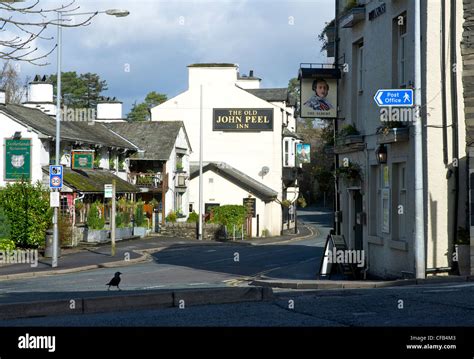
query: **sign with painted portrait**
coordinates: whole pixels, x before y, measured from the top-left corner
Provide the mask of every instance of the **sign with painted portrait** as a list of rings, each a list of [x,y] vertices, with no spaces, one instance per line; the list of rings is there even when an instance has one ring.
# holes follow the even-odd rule
[[[31,179],[31,139],[5,139],[5,172],[4,179],[7,181],[23,180],[28,181]]]
[[[337,118],[337,79],[329,78],[317,77],[319,78],[301,78],[301,118]]]
[[[310,144],[297,143],[296,148],[296,155],[297,165],[308,163],[310,163]]]

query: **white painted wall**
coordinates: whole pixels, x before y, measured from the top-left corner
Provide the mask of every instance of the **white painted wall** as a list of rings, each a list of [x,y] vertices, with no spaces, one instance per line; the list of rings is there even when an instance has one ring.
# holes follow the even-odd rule
[[[213,171],[206,171],[203,175],[203,203],[217,203],[221,205],[243,205],[243,198],[248,198],[249,193],[238,186],[230,182]],[[263,220],[266,218],[278,214],[271,213],[270,209],[267,210],[267,205],[261,200],[257,198],[256,201],[256,212],[260,217],[259,233],[257,235],[257,217],[253,218],[252,223],[252,236],[260,236],[263,230],[266,228],[275,233],[279,231],[279,228],[272,228],[272,223]],[[189,203],[193,205],[193,210],[198,214],[199,202],[199,177],[196,177],[190,181],[190,194]]]

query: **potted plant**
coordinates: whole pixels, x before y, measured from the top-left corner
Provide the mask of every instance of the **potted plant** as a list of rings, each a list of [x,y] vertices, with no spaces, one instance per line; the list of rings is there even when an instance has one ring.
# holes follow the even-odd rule
[[[97,201],[91,205],[87,218],[87,223],[86,242],[103,242],[107,241],[108,237],[108,230],[104,230],[105,222],[104,218],[99,211],[101,203]]]
[[[146,220],[144,212],[144,204],[141,200],[136,203],[135,210],[135,221],[133,231],[133,235],[136,236],[140,236],[141,238],[145,237],[146,233],[146,229],[145,224],[146,224]]]
[[[459,227],[457,234],[457,237],[455,241],[455,258],[458,264],[459,275],[465,276],[466,275],[470,275],[470,235],[469,230]]]
[[[356,163],[352,163],[352,162],[347,166],[339,167],[337,171],[336,170],[336,175],[343,180],[346,184],[346,186],[359,186],[361,181],[362,181],[362,172],[361,167]]]

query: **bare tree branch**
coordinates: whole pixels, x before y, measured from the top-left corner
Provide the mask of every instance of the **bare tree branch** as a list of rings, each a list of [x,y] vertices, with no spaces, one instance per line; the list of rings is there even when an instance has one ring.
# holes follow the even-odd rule
[[[99,12],[95,12],[90,15],[85,15],[86,18],[75,24],[71,23],[71,19],[67,19],[68,14],[73,13],[81,7],[75,5],[75,0],[63,5],[47,8],[39,8],[40,0],[35,0],[30,4],[24,4],[0,2],[0,32],[9,34],[0,38],[0,59],[7,61],[20,61],[29,63],[40,66],[48,65],[49,63],[44,61],[57,47],[57,43],[49,50],[38,53],[40,51],[34,42],[41,41],[52,41],[55,37],[42,35],[50,27],[55,27],[59,26],[67,28],[85,26],[90,25],[91,21]],[[62,22],[58,21],[58,12],[62,15]]]

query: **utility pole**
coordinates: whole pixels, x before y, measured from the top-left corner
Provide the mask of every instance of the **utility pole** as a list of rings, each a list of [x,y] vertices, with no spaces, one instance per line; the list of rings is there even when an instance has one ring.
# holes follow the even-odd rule
[[[202,179],[203,173],[203,92],[202,94],[203,88],[202,83],[200,86],[200,137],[199,144],[200,142],[199,149],[199,216],[198,239],[202,241],[203,231],[203,217],[204,213],[203,208],[203,177]]]
[[[115,242],[116,232],[116,223],[115,219],[116,213],[116,181],[114,178],[112,181],[112,190],[111,207],[112,205],[111,212],[111,256],[115,256],[116,252],[116,246]]]
[[[424,279],[426,276],[426,255],[425,242],[424,219],[424,189],[423,156],[422,119],[420,111],[421,111],[421,17],[420,0],[415,0],[414,27],[415,70],[415,124],[414,128],[415,148],[415,237],[414,241],[415,263],[416,279]]]

